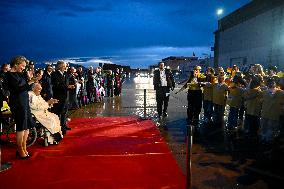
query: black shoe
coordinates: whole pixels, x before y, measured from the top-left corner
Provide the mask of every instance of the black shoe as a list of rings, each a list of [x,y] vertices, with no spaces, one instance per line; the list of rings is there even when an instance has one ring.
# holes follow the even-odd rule
[[[67,126],[64,126],[63,129],[66,130],[71,130],[71,128]]]
[[[27,156],[32,157],[32,154],[30,153],[28,153]]]
[[[30,158],[30,156],[28,156],[28,155],[23,157],[21,156],[20,155],[18,151],[16,151],[16,158],[19,159],[23,159],[21,160],[28,159]]]
[[[62,129],[62,135],[65,135],[66,134],[66,130],[64,129]]]
[[[168,117],[168,116],[167,112],[164,112],[163,115],[163,117]]]
[[[162,119],[162,117],[159,113],[157,117],[156,117],[158,122],[160,122]]]
[[[48,145],[58,145],[59,143],[59,142],[54,140],[53,142],[48,142]]]

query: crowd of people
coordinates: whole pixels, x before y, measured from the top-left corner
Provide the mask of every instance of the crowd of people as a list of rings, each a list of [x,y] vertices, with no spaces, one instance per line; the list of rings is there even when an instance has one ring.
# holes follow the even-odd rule
[[[50,133],[48,136],[48,142],[56,145],[71,128],[67,126],[67,114],[69,109],[76,109],[88,104],[98,102],[102,102],[104,97],[120,96],[122,84],[124,81],[124,76],[121,69],[103,71],[101,67],[94,69],[91,65],[86,72],[82,66],[75,67],[69,66],[65,61],[58,61],[55,69],[52,64],[48,64],[45,68],[41,68],[35,69],[33,62],[28,60],[23,56],[15,56],[9,64],[2,64],[0,74],[0,90],[1,88],[0,100],[3,105],[3,101],[7,101],[16,124],[16,134],[17,146],[16,157],[23,159],[27,159],[32,155],[27,151],[26,144],[27,138],[29,134],[29,129],[35,127],[35,119],[45,127]]]
[[[283,132],[284,122],[284,76],[279,73],[276,66],[270,66],[265,73],[263,66],[259,64],[255,64],[250,67],[249,71],[241,72],[238,66],[234,66],[225,70],[221,67],[215,70],[209,66],[204,73],[201,72],[202,68],[196,65],[189,78],[183,86],[177,93],[185,89],[188,89],[187,98],[188,102],[187,117],[188,123],[197,126],[199,122],[200,114],[203,107],[204,114],[204,123],[218,127],[225,126],[227,130],[232,131],[237,128],[242,127],[246,136],[259,138],[262,143],[269,144]],[[224,124],[224,117],[226,105],[228,108],[228,115],[227,120]]]
[[[272,144],[275,139],[283,135],[284,123],[284,73],[278,71],[276,66],[269,66],[265,72],[262,65],[258,64],[250,65],[250,69],[246,71],[242,71],[235,65],[231,68],[224,69],[222,66],[215,69],[211,67],[206,68],[206,72],[202,73],[202,68],[197,65],[191,72],[188,79],[183,82],[185,84],[175,94],[187,89],[187,118],[188,124],[193,125],[196,129],[202,122],[205,125],[219,128],[223,127],[230,132],[242,129],[246,137],[255,138],[264,144]],[[157,109],[159,120],[163,117],[167,117],[167,110],[170,94],[170,90],[174,90],[175,86],[175,82],[171,70],[165,67],[164,63],[160,61],[159,66],[154,72],[153,84],[156,91],[156,95]],[[203,108],[203,119],[201,123],[200,120],[202,110]]]
[[[0,75],[1,102],[8,101],[12,115],[16,123],[17,139],[17,157],[25,159],[30,156],[26,148],[26,142],[29,132],[29,128],[35,127],[35,121],[32,117],[32,115],[51,132],[48,138],[48,142],[56,145],[71,128],[66,125],[68,110],[79,108],[90,103],[98,103],[102,102],[104,97],[120,96],[121,92],[121,88],[125,78],[121,69],[103,71],[101,67],[94,68],[91,66],[85,72],[82,66],[76,68],[68,65],[65,61],[58,61],[55,68],[50,63],[44,68],[34,69],[34,62],[28,61],[24,56],[16,56],[11,60],[10,64],[2,64]],[[259,137],[262,142],[266,143],[270,143],[283,132],[284,120],[284,76],[277,74],[279,70],[274,66],[270,66],[265,73],[261,64],[256,64],[251,66],[249,71],[243,72],[235,65],[231,68],[224,70],[221,66],[216,69],[209,66],[203,74],[201,66],[195,66],[188,79],[183,86],[177,93],[183,90],[187,89],[187,98],[188,102],[187,111],[187,119],[190,125],[198,126],[201,112],[203,108],[203,123],[219,127],[225,125],[226,129],[233,130],[241,125],[246,135],[250,137]],[[156,91],[157,109],[159,118],[167,116],[167,109],[170,91],[175,89],[175,82],[171,71],[165,67],[164,63],[160,61],[159,68],[154,71],[153,85]],[[225,107],[228,107],[228,117],[226,123],[224,123]]]

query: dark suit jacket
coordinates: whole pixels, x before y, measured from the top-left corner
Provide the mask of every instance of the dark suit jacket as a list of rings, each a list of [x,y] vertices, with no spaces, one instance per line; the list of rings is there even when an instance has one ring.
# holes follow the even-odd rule
[[[65,72],[63,75],[57,70],[51,74],[51,79],[53,95],[53,98],[58,99],[62,104],[62,101],[68,101],[68,78]]]
[[[58,99],[59,101],[58,103],[54,104],[51,110],[54,113],[58,115],[64,115],[63,118],[68,110],[68,96],[69,98],[68,89],[68,78],[65,72],[63,75],[57,70],[51,74],[51,80],[53,92],[53,97],[54,99]],[[60,123],[63,124],[65,123]]]
[[[48,100],[53,97],[53,93],[51,79],[51,75],[50,75],[46,72],[45,72],[42,77],[41,81],[42,85],[42,89],[41,93],[45,100]]]
[[[175,86],[175,82],[173,76],[173,75],[170,69],[165,69],[166,78],[167,82],[167,86],[169,89],[173,89]],[[153,80],[154,90],[155,90],[159,87],[161,87],[160,74],[160,70],[158,69],[154,71],[154,75]]]
[[[69,85],[75,85],[76,87],[76,83],[77,81],[75,76],[71,74],[68,74],[69,81]],[[69,94],[71,97],[71,93],[73,95],[76,95],[76,88],[72,89],[69,89]]]

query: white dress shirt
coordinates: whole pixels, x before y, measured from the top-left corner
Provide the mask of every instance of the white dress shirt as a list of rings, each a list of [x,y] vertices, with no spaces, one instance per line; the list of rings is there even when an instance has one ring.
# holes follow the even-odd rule
[[[167,82],[166,77],[165,69],[161,70],[160,71],[160,76],[161,86],[167,86]]]

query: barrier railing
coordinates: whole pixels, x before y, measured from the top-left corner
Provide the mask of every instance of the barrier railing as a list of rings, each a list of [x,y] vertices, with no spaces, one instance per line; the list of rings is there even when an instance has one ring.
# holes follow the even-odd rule
[[[144,119],[146,119],[146,89],[144,89]]]
[[[186,160],[186,189],[191,189],[192,187],[192,180],[191,163],[192,150],[193,136],[193,126],[190,124],[188,124],[187,127],[187,145],[186,143],[187,148],[186,155],[187,153]]]
[[[186,128],[187,128],[187,133],[186,150],[186,189],[191,189],[192,187],[192,179],[191,162],[192,151],[193,137],[193,125],[189,124],[188,124]],[[147,105],[146,98],[146,89],[144,89],[144,117],[142,118],[146,119],[146,103]]]

